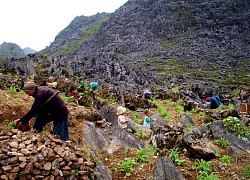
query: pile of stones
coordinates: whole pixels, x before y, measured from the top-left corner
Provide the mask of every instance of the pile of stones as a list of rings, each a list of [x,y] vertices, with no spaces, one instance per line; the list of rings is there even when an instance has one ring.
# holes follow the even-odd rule
[[[28,132],[23,132],[16,129],[7,130],[9,131],[1,131],[0,136],[0,179],[51,179],[49,180],[57,179],[94,179],[93,169],[96,165],[95,164],[90,157],[90,151],[86,148],[79,146],[74,146],[69,142],[65,142],[54,136],[48,133],[32,134]]]

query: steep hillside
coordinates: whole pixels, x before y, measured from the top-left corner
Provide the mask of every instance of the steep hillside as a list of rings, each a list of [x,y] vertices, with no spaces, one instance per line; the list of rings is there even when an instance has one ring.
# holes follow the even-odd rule
[[[130,0],[109,16],[105,14],[98,14],[92,17],[78,17],[56,37],[54,42],[50,46],[33,57],[29,57],[20,60],[22,64],[18,63],[18,70],[14,61],[2,63],[3,69],[14,71],[19,74],[35,73],[40,76],[38,69],[43,68],[43,72],[47,77],[60,75],[73,76],[81,76],[87,78],[99,79],[106,82],[121,82],[125,83],[124,88],[127,84],[140,85],[150,87],[156,84],[186,83],[190,81],[199,80],[221,83],[250,85],[250,76],[249,72],[250,64],[249,40],[250,36],[250,2],[242,0],[196,1],[191,0],[185,1],[178,0],[174,1],[170,0]]]
[[[249,78],[250,56],[249,50],[250,24],[250,2],[240,0],[232,1],[227,1],[223,0],[217,1],[180,1],[150,0],[144,1],[134,0],[130,0],[113,14],[104,26],[89,43],[93,46],[84,45],[78,50],[78,54],[86,54],[90,56],[94,54],[99,55],[101,60],[104,57],[110,58],[111,55],[126,62],[134,61],[139,65],[144,66],[150,64],[156,73],[163,75],[169,75],[176,74],[192,78],[198,78],[230,82],[236,83],[241,82],[246,83],[250,82]]]
[[[48,47],[44,50],[43,49],[42,53],[54,54],[55,53],[65,55],[73,52],[80,48],[81,44],[92,36],[99,30],[102,25],[102,23],[108,19],[110,15],[109,13],[99,13],[97,14],[89,17],[83,16],[78,16],[64,29],[56,36],[54,42]]]

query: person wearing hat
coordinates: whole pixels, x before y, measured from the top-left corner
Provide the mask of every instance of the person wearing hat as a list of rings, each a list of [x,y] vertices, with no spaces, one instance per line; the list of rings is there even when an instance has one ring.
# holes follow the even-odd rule
[[[46,86],[43,86],[37,87],[35,83],[31,81],[27,81],[29,82],[26,82],[23,88],[24,92],[30,96],[34,97],[34,102],[31,108],[22,118],[15,120],[16,124],[22,123],[25,124],[29,122],[31,118],[35,117],[33,128],[36,132],[41,132],[46,124],[52,121],[53,121],[54,127],[52,133],[59,136],[60,138],[61,139],[65,141],[69,140],[68,129],[68,114],[69,112],[66,105],[62,99],[58,94],[60,92],[54,92],[56,91]]]
[[[148,127],[146,128],[151,128],[151,126],[152,118],[150,117],[151,113],[151,111],[147,109],[144,111],[145,116],[143,122],[143,126]]]
[[[120,107],[117,107],[117,111],[118,121],[118,125],[123,129],[127,129],[127,124],[129,121],[125,119],[124,113],[126,112],[126,108],[122,106],[118,106]]]

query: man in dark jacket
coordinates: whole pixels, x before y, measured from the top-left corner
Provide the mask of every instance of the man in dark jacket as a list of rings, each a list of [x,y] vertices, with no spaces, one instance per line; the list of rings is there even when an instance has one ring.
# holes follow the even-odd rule
[[[34,102],[31,108],[22,118],[15,121],[16,123],[20,123],[20,122],[24,124],[29,122],[31,118],[35,117],[35,121],[33,127],[33,129],[37,131],[37,132],[41,132],[46,124],[52,121],[53,121],[54,127],[52,133],[59,136],[62,140],[66,141],[69,139],[68,130],[68,110],[66,105],[59,95],[52,89],[46,86],[43,86],[37,87],[35,83],[33,82],[28,82],[24,85],[23,89],[25,93],[35,98]]]

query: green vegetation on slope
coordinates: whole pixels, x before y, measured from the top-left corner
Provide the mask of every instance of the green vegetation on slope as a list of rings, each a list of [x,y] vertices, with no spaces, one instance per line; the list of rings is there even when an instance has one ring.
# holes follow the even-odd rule
[[[102,24],[102,22],[98,23],[97,23],[87,27],[85,31],[84,30],[83,35],[80,40],[76,40],[70,44],[70,45],[63,49],[60,53],[63,55],[65,55],[75,51],[76,50],[83,44],[83,42],[87,40],[91,37],[98,32]]]

